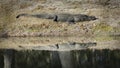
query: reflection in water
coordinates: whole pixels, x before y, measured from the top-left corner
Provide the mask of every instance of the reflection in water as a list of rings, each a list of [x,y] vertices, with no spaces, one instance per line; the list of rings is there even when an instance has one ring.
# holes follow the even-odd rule
[[[4,68],[14,68],[14,52],[16,51],[9,49],[8,50],[4,50],[4,56],[3,54],[4,58]]]
[[[73,59],[72,52],[68,51],[62,51],[57,53],[59,53],[59,54],[62,67],[63,68],[74,68],[74,64],[73,61],[75,61],[71,59]]]
[[[4,66],[4,64],[3,53],[4,52],[0,51],[0,68],[3,68]]]
[[[110,50],[106,49],[102,50],[94,50],[90,49],[92,50],[82,50],[66,51],[47,51],[31,50],[24,50],[20,51],[8,50],[0,50],[0,68],[120,68],[120,50]],[[6,61],[8,62],[5,62]],[[9,67],[6,67],[7,66]]]

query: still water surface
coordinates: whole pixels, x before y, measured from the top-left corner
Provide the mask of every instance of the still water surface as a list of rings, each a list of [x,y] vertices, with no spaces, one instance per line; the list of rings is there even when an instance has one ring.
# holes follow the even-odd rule
[[[111,50],[107,49],[99,50],[90,49],[82,50],[63,51],[50,51],[34,50],[23,50],[17,51],[9,49],[5,50],[0,50],[0,68],[120,68],[120,50]]]

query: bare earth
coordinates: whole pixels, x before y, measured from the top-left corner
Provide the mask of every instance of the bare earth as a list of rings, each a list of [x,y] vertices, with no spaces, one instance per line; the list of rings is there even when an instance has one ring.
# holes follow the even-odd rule
[[[0,37],[7,36],[11,37],[9,38],[0,38],[0,48],[9,48],[20,49],[19,45],[20,46],[22,46],[25,48],[35,46],[42,46],[58,44],[72,42],[86,43],[89,42],[96,42],[97,44],[98,45],[90,48],[101,49],[107,48],[112,49],[120,48],[120,4],[120,0],[103,0],[105,1],[97,0],[13,0],[1,0],[0,3]],[[34,14],[45,13],[53,13],[51,14],[57,13],[61,13],[80,14],[84,14],[97,17],[99,19],[92,21],[78,22],[75,24],[69,24],[66,22],[55,22],[51,20],[35,18],[31,17],[21,17],[18,19],[16,19],[16,16],[22,13]],[[111,36],[115,36],[116,37],[111,37]]]
[[[5,35],[5,34],[9,36],[23,36],[21,37],[28,36],[66,36],[86,36],[90,37],[100,35],[112,35],[110,34],[119,35],[120,33],[120,10],[119,12],[120,8],[119,0],[115,0],[114,2],[111,0],[107,3],[109,3],[108,5],[104,5],[108,1],[102,1],[104,2],[97,0],[93,1],[85,0],[80,1],[68,0],[63,1],[65,0],[58,1],[60,0],[36,0],[26,1],[22,0],[18,1],[19,0],[13,0],[15,1],[10,0],[4,1],[5,0],[1,1],[1,6],[0,10],[1,14],[0,14],[2,18],[0,18],[0,36]],[[34,18],[32,17],[21,17],[18,19],[16,19],[16,16],[21,13],[34,14],[46,13],[50,14],[61,13],[80,14],[85,14],[90,16],[94,16],[98,18],[98,19],[93,21],[77,22],[76,24],[70,25],[66,22],[54,22],[51,20]],[[9,4],[10,2],[14,4]]]

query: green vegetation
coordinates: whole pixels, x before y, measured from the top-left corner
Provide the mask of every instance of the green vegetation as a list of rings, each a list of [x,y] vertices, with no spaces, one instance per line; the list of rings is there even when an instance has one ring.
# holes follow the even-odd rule
[[[92,29],[94,33],[95,34],[99,34],[100,35],[104,33],[108,33],[112,31],[113,31],[113,27],[109,25],[106,23],[100,23],[98,24],[94,27]]]
[[[107,36],[98,36],[94,38],[96,41],[109,41],[115,39],[113,37]]]

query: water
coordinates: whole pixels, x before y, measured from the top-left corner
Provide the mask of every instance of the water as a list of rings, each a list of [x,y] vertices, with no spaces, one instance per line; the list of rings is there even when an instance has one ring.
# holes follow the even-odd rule
[[[120,68],[120,50],[116,49],[117,50],[111,50],[107,49],[99,50],[90,49],[82,50],[63,51],[56,51],[34,50],[22,50],[18,51],[10,49],[5,49],[7,50],[0,50],[0,68]]]

